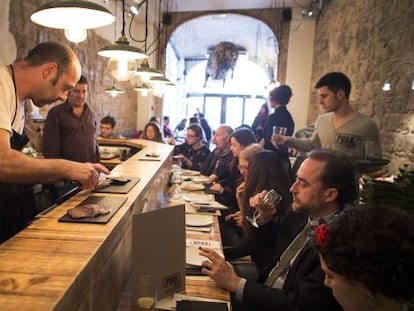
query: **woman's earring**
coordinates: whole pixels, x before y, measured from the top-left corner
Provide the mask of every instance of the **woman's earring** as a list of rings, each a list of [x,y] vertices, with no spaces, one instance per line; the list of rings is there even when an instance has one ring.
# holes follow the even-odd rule
[[[366,303],[369,308],[374,308],[376,307],[378,303],[377,299],[372,293],[368,292],[367,293],[367,298]]]

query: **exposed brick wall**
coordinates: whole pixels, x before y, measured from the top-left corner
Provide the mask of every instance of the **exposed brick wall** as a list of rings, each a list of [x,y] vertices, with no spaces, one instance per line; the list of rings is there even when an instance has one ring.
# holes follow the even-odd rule
[[[391,163],[388,167],[391,173],[397,173],[399,167],[405,164],[410,164],[414,169],[414,90],[411,90],[411,83],[414,78],[414,1],[410,0],[391,1],[387,0],[332,0],[324,1],[325,5],[316,25],[314,59],[311,86],[325,73],[331,71],[341,71],[348,75],[352,83],[351,102],[354,107],[361,112],[372,117],[378,124],[382,141],[384,157],[391,159]],[[317,103],[315,90],[311,90],[312,93],[308,121],[313,122],[317,117],[319,108]],[[380,89],[386,79],[392,83],[392,90],[386,93]]]

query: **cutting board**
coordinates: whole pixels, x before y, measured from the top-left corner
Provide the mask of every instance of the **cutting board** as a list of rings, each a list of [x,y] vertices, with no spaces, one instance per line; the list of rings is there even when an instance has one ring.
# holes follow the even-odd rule
[[[76,219],[72,218],[67,214],[58,219],[59,222],[65,222],[88,223],[94,223],[103,224],[107,223],[122,205],[128,198],[125,196],[119,197],[97,196],[90,196],[81,202],[79,205],[92,204],[103,205],[111,207],[111,212],[107,214],[95,217],[88,218],[84,218]]]
[[[95,190],[93,190],[93,192],[100,193],[108,193],[127,194],[140,180],[140,178],[130,178],[130,181],[123,185],[120,185],[112,184],[103,188]]]

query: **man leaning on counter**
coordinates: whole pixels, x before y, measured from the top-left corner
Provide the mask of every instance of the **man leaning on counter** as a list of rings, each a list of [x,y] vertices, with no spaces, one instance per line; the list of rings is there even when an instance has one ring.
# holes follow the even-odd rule
[[[36,106],[40,107],[58,100],[66,100],[68,91],[75,86],[80,77],[81,67],[79,60],[74,52],[65,44],[50,42],[44,42],[35,46],[23,60],[7,66],[0,66],[0,217],[0,242],[5,241],[26,226],[24,217],[23,200],[24,184],[43,183],[50,183],[62,180],[71,180],[79,182],[84,189],[91,188],[97,185],[100,171],[108,175],[110,173],[103,165],[96,163],[82,163],[59,159],[41,159],[29,157],[18,151],[23,147],[22,142],[24,123],[24,100],[31,99]]]

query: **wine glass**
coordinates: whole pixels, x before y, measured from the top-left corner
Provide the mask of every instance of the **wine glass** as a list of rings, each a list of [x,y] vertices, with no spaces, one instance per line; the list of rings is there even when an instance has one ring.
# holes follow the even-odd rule
[[[277,205],[282,199],[281,195],[277,193],[274,189],[270,189],[265,195],[262,199],[259,205],[255,210],[252,216],[253,217],[246,216],[246,218],[251,224],[253,226],[257,228],[259,227],[259,223],[257,222],[258,218],[262,215],[262,212],[263,208],[273,208],[277,206]]]
[[[155,285],[153,279],[151,275],[141,275],[138,279],[138,283],[137,283],[135,299],[136,299],[135,304],[135,311],[149,311],[154,310],[156,305],[157,299],[157,294]]]

